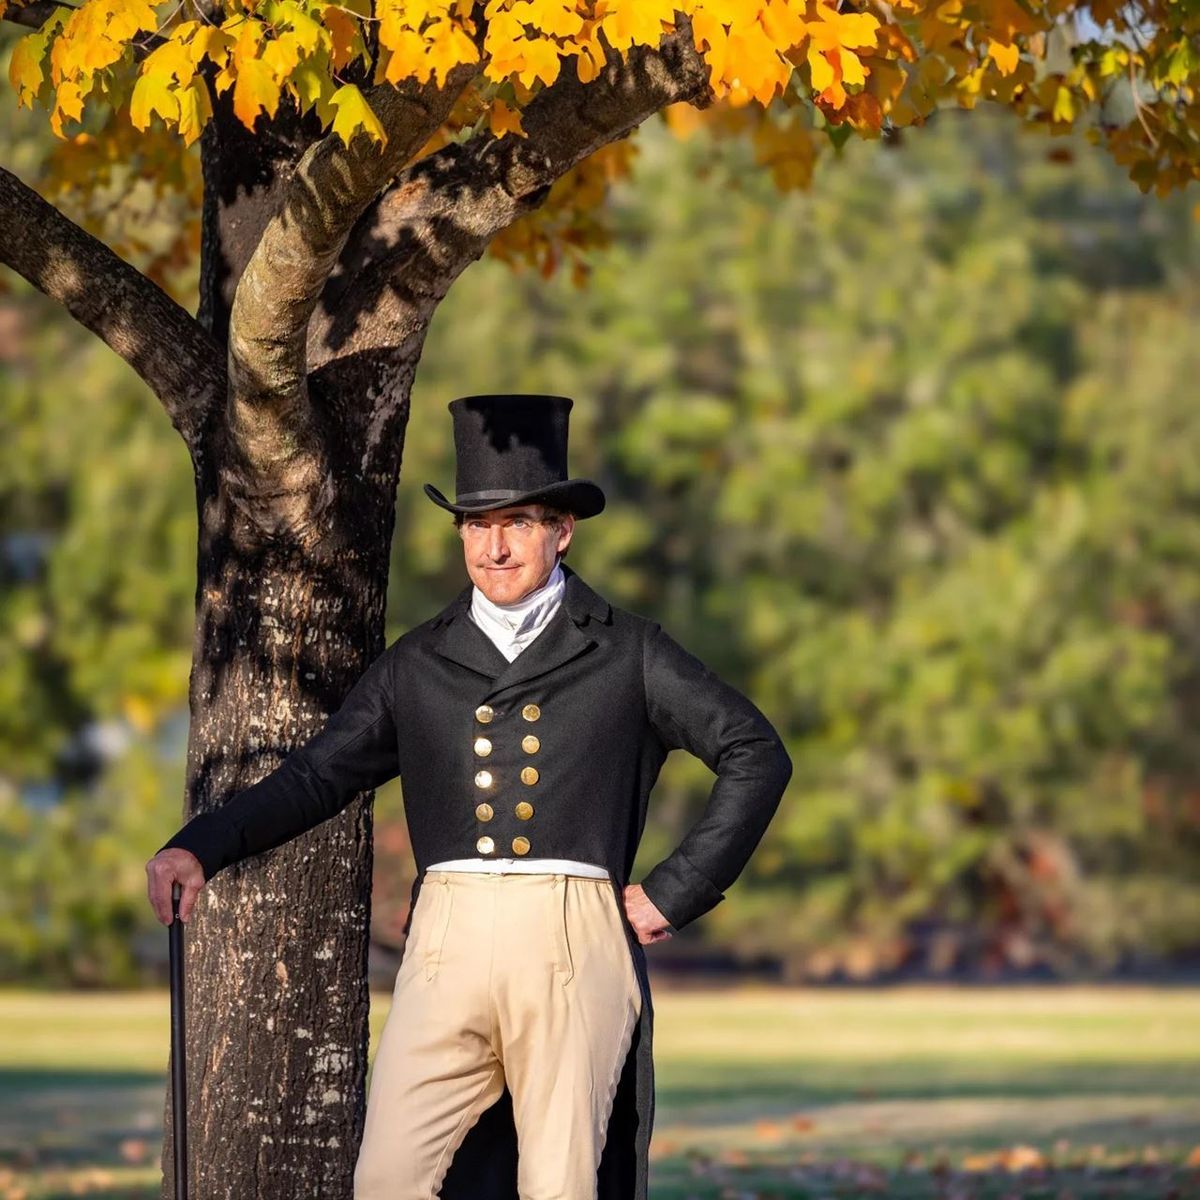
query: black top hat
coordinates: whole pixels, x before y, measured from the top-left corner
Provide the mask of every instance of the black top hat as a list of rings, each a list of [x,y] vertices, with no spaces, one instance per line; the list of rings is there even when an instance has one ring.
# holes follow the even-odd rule
[[[485,394],[457,398],[447,405],[452,415],[456,457],[456,502],[450,502],[433,484],[425,483],[424,490],[435,503],[455,513],[470,514],[523,503],[543,503],[572,512],[578,519],[598,515],[605,506],[605,494],[593,480],[567,478],[568,416],[574,400],[564,396],[529,394]]]

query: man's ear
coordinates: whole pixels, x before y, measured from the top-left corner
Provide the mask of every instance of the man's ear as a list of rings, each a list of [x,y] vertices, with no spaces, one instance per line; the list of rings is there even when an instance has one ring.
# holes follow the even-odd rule
[[[564,518],[563,526],[556,549],[559,554],[565,551],[571,540],[575,523],[575,519],[574,514],[567,513]]]

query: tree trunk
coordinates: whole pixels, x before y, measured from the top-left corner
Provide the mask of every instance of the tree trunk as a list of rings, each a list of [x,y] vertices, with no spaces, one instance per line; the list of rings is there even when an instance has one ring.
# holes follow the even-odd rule
[[[336,818],[276,849],[226,869],[205,886],[186,932],[190,1193],[205,1200],[275,1200],[304,1197],[350,1200],[356,1151],[363,1127],[369,1039],[368,958],[372,867],[372,805],[363,795]],[[421,339],[416,338],[412,361],[387,376],[387,404],[364,405],[364,362],[313,385],[313,399],[328,453],[334,500],[323,534],[312,544],[266,540],[223,491],[219,469],[228,457],[219,409],[195,458],[199,537],[185,816],[213,810],[266,774],[319,730],[360,674],[384,648],[386,591],[409,390]],[[316,132],[282,106],[268,137],[248,135],[232,115],[226,94],[201,140],[206,184],[199,319],[225,346],[235,287],[302,154]],[[168,1091],[164,1119],[164,1196],[173,1197],[172,1101]]]
[[[206,885],[186,930],[190,1193],[205,1200],[301,1197],[351,1198],[354,1158],[362,1130],[369,1033],[367,971],[372,863],[370,798],[361,796],[332,820],[263,855],[229,867]],[[198,481],[200,541],[187,780],[190,813],[209,811],[277,766],[289,751],[317,732],[365,667],[384,648],[384,618],[396,475],[340,494],[329,534],[310,549],[281,551],[256,544],[238,509],[221,498],[211,468]],[[168,1095],[163,1159],[166,1195],[173,1195],[170,1099]],[[355,472],[339,470],[343,488]]]

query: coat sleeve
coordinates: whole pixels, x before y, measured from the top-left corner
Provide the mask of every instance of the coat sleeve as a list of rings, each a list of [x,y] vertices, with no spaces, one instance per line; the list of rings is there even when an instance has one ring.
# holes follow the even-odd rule
[[[644,643],[643,663],[648,719],[667,749],[683,748],[702,760],[717,776],[703,813],[671,854],[651,869],[642,881],[644,891],[677,931],[714,907],[744,868],[777,809],[794,767],[779,735],[761,711],[747,697],[720,678],[676,642],[656,622],[651,624]]]
[[[239,793],[220,809],[196,815],[159,850],[177,846],[192,852],[202,864],[206,881],[225,867],[280,845],[341,812],[359,794],[374,788],[399,774],[397,729],[394,720],[393,655],[386,649],[363,673],[317,735],[291,752],[271,773]]]

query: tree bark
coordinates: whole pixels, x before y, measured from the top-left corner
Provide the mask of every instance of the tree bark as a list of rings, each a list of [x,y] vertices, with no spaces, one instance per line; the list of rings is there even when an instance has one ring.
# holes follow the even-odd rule
[[[372,806],[364,794],[333,820],[265,854],[226,869],[206,885],[186,930],[190,1191],[204,1200],[351,1196],[353,1167],[365,1112],[369,1002],[367,980],[372,864]],[[275,768],[291,750],[316,733],[384,643],[386,587],[406,396],[391,443],[393,471],[365,479],[340,456],[330,464],[339,477],[338,499],[328,534],[312,547],[267,543],[222,490],[215,464],[198,473],[199,538],[196,634],[189,697],[192,717],[187,756],[189,811],[209,811]],[[173,1196],[172,1102],[168,1095],[164,1128],[164,1195]]]
[[[190,1195],[213,1200],[282,1200],[285,1196],[349,1199],[364,1117],[369,1033],[368,958],[372,867],[372,804],[364,794],[330,822],[252,860],[230,867],[207,884],[186,930]],[[185,817],[219,808],[234,794],[261,778],[318,731],[371,660],[382,651],[391,536],[411,383],[424,336],[424,325],[411,338],[404,370],[388,380],[388,419],[381,422],[351,372],[309,383],[312,437],[321,444],[323,478],[311,481],[330,501],[318,538],[275,537],[231,498],[226,472],[235,450],[224,392],[206,416],[204,441],[194,458],[199,534]],[[282,107],[272,131],[250,137],[233,116],[225,98],[202,136],[206,186],[199,322],[226,349],[236,288],[316,131]],[[168,1092],[164,1111],[163,1196],[173,1196],[173,1100]],[[362,450],[374,445],[368,471]]]

